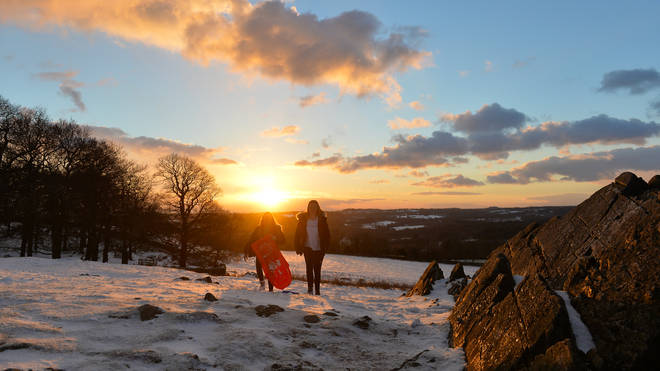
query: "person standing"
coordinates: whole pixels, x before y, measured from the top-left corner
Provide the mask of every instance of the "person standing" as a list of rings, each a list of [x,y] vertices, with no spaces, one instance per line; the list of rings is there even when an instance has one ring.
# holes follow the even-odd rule
[[[256,227],[251,236],[249,241],[244,249],[244,258],[255,256],[255,254],[251,247],[254,242],[264,237],[268,234],[270,234],[279,247],[285,243],[285,238],[281,226],[276,221],[273,215],[269,212],[265,212],[261,218],[260,224]],[[256,272],[260,282],[260,288],[265,289],[264,273],[259,259],[255,257],[256,263]],[[268,284],[270,293],[273,291],[273,285],[269,280]]]
[[[307,206],[307,212],[297,214],[298,223],[296,229],[294,241],[295,250],[298,255],[304,255],[309,294],[313,294],[313,288],[316,295],[320,295],[321,266],[325,254],[329,246],[330,236],[326,215],[321,209],[317,200],[310,200]]]

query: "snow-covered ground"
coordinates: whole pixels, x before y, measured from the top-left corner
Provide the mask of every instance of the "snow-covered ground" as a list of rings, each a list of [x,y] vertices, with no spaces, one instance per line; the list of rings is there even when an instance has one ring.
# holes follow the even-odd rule
[[[417,281],[428,265],[428,262],[405,261],[393,259],[365,257],[331,254],[326,254],[323,261],[322,270],[322,278],[332,280],[357,282],[361,279],[368,282],[387,282],[412,285]],[[304,258],[297,255],[292,251],[281,251],[287,261],[294,276],[304,276],[306,272]],[[243,260],[227,264],[227,270],[242,274],[246,272],[255,272],[254,257],[245,262]],[[445,276],[448,277],[454,265],[447,264],[439,264]],[[465,265],[464,270],[467,275],[473,276],[478,267]]]
[[[308,296],[303,281],[294,281],[286,293],[260,291],[253,277],[214,277],[211,284],[193,280],[205,275],[171,268],[85,262],[75,258],[55,260],[40,258],[2,258],[0,264],[0,368],[43,369],[49,367],[68,370],[151,370],[212,369],[251,370],[271,369],[275,364],[292,368],[337,370],[354,369],[392,369],[403,365],[419,369],[461,370],[464,366],[463,350],[447,348],[448,323],[447,318],[454,303],[442,280],[428,297],[403,298],[400,291],[328,285],[322,286],[322,296]],[[374,268],[380,278],[398,274],[411,282],[419,276],[427,264],[381,259],[370,262],[356,263],[365,258],[326,256],[325,267],[332,271],[336,263],[344,273],[370,275],[361,269]],[[134,310],[143,303],[161,307],[166,312],[152,320],[142,322]],[[255,314],[255,306],[276,304],[285,310],[268,317],[260,317]],[[372,318],[366,330],[353,324],[363,315]],[[303,318],[311,313],[319,317],[319,323],[307,323]],[[215,302],[204,301],[203,297],[208,291],[219,299]],[[189,281],[178,280],[182,276],[190,277]],[[294,268],[298,267],[295,259],[290,259]]]

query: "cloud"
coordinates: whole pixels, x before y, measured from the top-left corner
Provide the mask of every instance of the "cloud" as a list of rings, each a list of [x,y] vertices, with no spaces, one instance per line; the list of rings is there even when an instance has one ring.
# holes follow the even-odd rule
[[[444,195],[456,196],[477,195],[481,195],[482,193],[471,192],[451,191],[438,192],[434,191],[429,191],[431,192],[419,192],[411,193],[411,195],[429,196]]]
[[[483,105],[474,115],[469,110],[461,114],[446,114],[441,117],[442,120],[453,123],[456,130],[462,132],[468,133],[485,132],[494,132],[509,128],[520,128],[526,122],[530,120],[526,115],[514,109],[507,109],[502,107],[497,103]]]
[[[652,68],[647,69],[616,70],[607,73],[603,76],[599,90],[602,92],[613,92],[619,90],[628,90],[630,94],[636,95],[645,93],[650,90],[657,88],[660,88],[660,73],[656,70]]]
[[[504,184],[514,184],[518,183],[518,180],[513,177],[508,171],[500,171],[502,172],[498,172],[492,173],[487,175],[487,180],[489,183]]]
[[[306,160],[301,160],[294,163],[294,165],[299,166],[315,166],[315,167],[335,165],[339,164],[343,158],[340,154],[336,154],[330,157],[322,159],[310,161]]]
[[[332,139],[331,137],[327,137],[322,140],[321,144],[324,149],[328,149],[332,144]]]
[[[423,104],[421,102],[417,101],[413,101],[409,103],[409,106],[415,110],[420,111],[424,110],[425,108]]]
[[[493,65],[492,61],[486,60],[484,63],[484,71],[487,72],[491,72],[493,69]]]
[[[393,137],[394,146],[384,148],[379,152],[351,157],[333,156],[331,162],[301,163],[300,166],[329,166],[340,172],[349,173],[364,169],[375,168],[397,169],[405,167],[420,168],[431,166],[450,166],[467,162],[466,156],[472,155],[490,161],[506,159],[512,151],[530,151],[546,146],[564,149],[568,146],[590,144],[645,144],[648,138],[660,135],[660,124],[633,119],[626,120],[600,115],[577,121],[548,121],[536,126],[521,127],[523,122],[528,120],[527,116],[513,109],[505,109],[495,103],[483,107],[476,113],[450,114],[443,116],[468,135],[464,136],[445,131],[434,131],[429,137],[420,135],[409,136],[397,135]]]
[[[142,136],[132,137],[122,130],[118,128],[97,126],[83,126],[89,130],[91,135],[98,138],[114,142],[122,146],[132,158],[149,161],[173,152],[184,154],[208,164],[219,165],[226,165],[237,164],[237,162],[231,159],[217,157],[223,150],[220,148],[209,148],[199,145],[184,143],[174,140],[163,138],[157,138]]]
[[[459,70],[458,73],[460,77],[465,77],[469,76],[470,72],[469,70]]]
[[[583,193],[566,193],[564,194],[559,194],[539,196],[526,197],[526,199],[534,201],[542,201],[549,205],[562,206],[573,206],[578,204],[585,200],[589,197],[589,194]]]
[[[521,166],[505,172],[501,172],[487,177],[488,181],[492,183],[508,183],[527,184],[533,182],[542,182],[559,180],[564,181],[574,181],[579,182],[594,181],[613,178],[622,171],[651,171],[660,170],[660,146],[628,148],[561,157],[553,156],[537,161],[527,162]]]
[[[306,144],[310,143],[306,140],[293,138],[286,138],[285,141],[289,143],[296,144]]]
[[[660,99],[654,101],[649,104],[649,108],[652,110],[652,114],[655,116],[656,116],[660,117]]]
[[[427,120],[421,117],[415,118],[411,120],[407,120],[399,117],[395,117],[397,118],[388,121],[388,126],[392,129],[396,130],[397,129],[408,129],[415,128],[428,127],[432,124]]]
[[[481,186],[485,185],[483,182],[472,179],[460,174],[452,178],[451,175],[434,176],[420,182],[412,183],[412,185],[417,186],[421,186],[437,188],[445,188],[464,187],[468,187]]]
[[[276,137],[274,138],[293,135],[300,131],[300,127],[293,125],[288,125],[281,128],[276,126],[261,132],[261,137]]]
[[[386,179],[375,179],[377,180],[372,180],[368,182],[371,184],[386,184],[390,183],[390,181]]]
[[[299,99],[299,105],[303,108],[314,105],[327,103],[329,101],[326,97],[326,92],[322,92],[317,95],[310,95],[304,96]]]
[[[531,57],[521,60],[515,60],[515,61],[512,65],[513,68],[518,69],[524,68],[532,63],[536,60],[536,57]]]
[[[400,27],[389,33],[373,14],[356,10],[346,12],[334,17],[321,19],[310,13],[300,13],[281,1],[265,1],[254,4],[247,0],[155,0],[138,2],[126,0],[95,0],[75,1],[26,0],[0,2],[0,21],[38,30],[50,30],[53,26],[86,32],[101,32],[121,41],[138,42],[177,52],[204,65],[214,61],[228,64],[233,71],[251,74],[256,73],[267,78],[306,86],[324,84],[336,85],[344,92],[362,96],[378,95],[394,106],[401,101],[399,85],[393,76],[398,72],[423,68],[431,53],[420,50],[419,45],[427,32],[416,27]]]
[[[413,170],[408,173],[408,174],[414,177],[420,177],[418,178],[424,177],[428,177],[429,175],[430,174],[426,171]]]
[[[82,93],[78,89],[84,86],[84,83],[74,80],[78,73],[78,71],[56,71],[52,72],[45,72],[33,74],[34,77],[43,81],[52,81],[59,82],[59,94],[69,98],[77,108],[78,111],[82,112],[86,111],[86,107],[82,99]]]

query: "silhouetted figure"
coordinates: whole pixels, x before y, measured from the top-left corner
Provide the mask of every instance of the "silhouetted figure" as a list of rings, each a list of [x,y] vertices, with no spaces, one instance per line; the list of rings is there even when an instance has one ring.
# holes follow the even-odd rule
[[[307,212],[301,213],[297,215],[298,222],[295,235],[294,244],[297,254],[300,255],[304,254],[308,287],[308,293],[311,294],[314,287],[316,295],[320,295],[321,268],[323,259],[329,245],[330,237],[326,216],[316,200],[312,200],[308,203]]]
[[[265,288],[264,275],[261,264],[258,258],[256,258],[255,254],[251,247],[252,243],[264,237],[268,234],[270,234],[275,242],[279,245],[285,244],[285,238],[281,227],[275,220],[273,216],[270,212],[267,212],[262,215],[260,223],[255,229],[252,234],[249,241],[244,250],[245,258],[255,256],[256,264],[256,272],[259,279],[261,289]],[[269,291],[273,292],[273,284],[269,281],[268,283]]]

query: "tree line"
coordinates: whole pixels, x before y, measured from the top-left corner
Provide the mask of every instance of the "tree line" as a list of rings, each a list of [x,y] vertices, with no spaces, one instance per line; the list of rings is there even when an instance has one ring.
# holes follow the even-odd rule
[[[233,215],[223,210],[215,200],[221,191],[214,178],[206,169],[189,157],[175,153],[162,157],[153,168],[131,161],[119,145],[93,137],[87,128],[71,120],[52,121],[44,110],[14,105],[0,95],[0,221],[5,237],[20,238],[20,256],[31,256],[37,251],[49,251],[53,259],[61,258],[64,252],[80,253],[85,260],[108,262],[110,253],[120,256],[123,264],[127,264],[135,251],[167,251],[181,268],[191,264],[209,266],[217,265],[227,253],[232,235]]]

